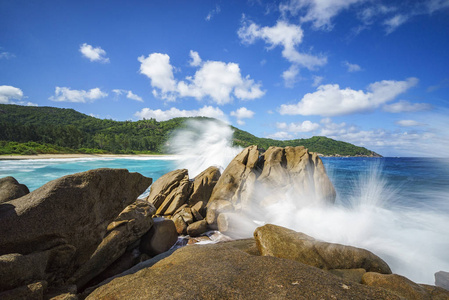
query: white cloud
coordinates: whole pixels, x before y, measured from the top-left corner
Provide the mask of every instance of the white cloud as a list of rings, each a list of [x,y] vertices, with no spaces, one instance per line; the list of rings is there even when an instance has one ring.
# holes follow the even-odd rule
[[[197,51],[190,50],[190,56],[192,60],[190,62],[190,66],[194,66],[195,67],[200,65],[202,61]]]
[[[313,76],[312,77],[313,81],[312,86],[315,87],[319,86],[322,82],[324,79],[325,78],[321,76],[317,76],[315,75]]]
[[[352,5],[359,2],[363,2],[365,0],[291,0],[281,4],[279,8],[283,14],[288,12],[293,15],[297,15],[299,12],[306,11],[305,15],[300,18],[301,22],[312,22],[314,29],[323,29],[328,30],[332,29],[331,19],[341,12],[342,10],[347,9]]]
[[[396,124],[405,127],[411,127],[420,126],[424,126],[425,124],[418,122],[414,120],[400,120],[396,122]]]
[[[310,115],[333,116],[364,112],[376,109],[381,105],[395,99],[400,94],[417,84],[418,79],[414,78],[410,78],[404,81],[385,80],[373,83],[369,85],[366,92],[361,90],[354,90],[349,88],[341,89],[338,84],[332,84],[322,85],[318,87],[316,92],[306,94],[297,104],[285,104],[281,105],[279,112],[284,115]]]
[[[284,80],[285,86],[289,88],[293,88],[297,80],[296,79],[299,73],[299,69],[297,65],[292,64],[289,69],[288,69],[282,73],[282,77]]]
[[[232,116],[236,117],[238,125],[245,125],[245,121],[242,120],[244,119],[253,118],[255,112],[252,111],[247,109],[246,107],[242,107],[234,111],[233,111],[229,114]]]
[[[3,51],[4,52],[0,52],[0,59],[10,59],[15,57],[15,55],[9,52]]]
[[[232,102],[233,96],[242,100],[249,100],[262,97],[265,93],[261,88],[261,83],[256,83],[248,76],[242,77],[240,70],[239,65],[235,63],[226,63],[219,61],[207,61],[201,64],[201,66],[196,72],[193,77],[189,76],[183,81],[176,82],[173,73],[173,67],[169,61],[170,57],[166,54],[154,53],[145,58],[139,57],[141,63],[141,74],[148,76],[151,80],[151,84],[154,88],[153,95],[169,101],[174,100],[178,97],[192,97],[200,100],[207,98],[220,105],[226,104]],[[157,89],[161,89],[160,93]]]
[[[153,110],[149,108],[143,108],[142,110],[135,113],[135,116],[141,119],[148,119],[152,118],[158,121],[165,121],[173,118],[180,117],[193,117],[200,116],[213,118],[228,122],[227,118],[223,111],[216,107],[209,106],[205,106],[197,110],[180,110],[174,107],[168,110],[160,110],[162,109]]]
[[[82,90],[73,90],[68,87],[56,87],[54,96],[49,97],[49,100],[57,102],[70,102],[81,103],[92,102],[98,99],[103,98],[108,96],[108,94],[100,90],[100,88],[93,88],[88,91]]]
[[[410,112],[414,112],[430,110],[432,107],[432,105],[427,103],[413,103],[413,104],[407,101],[403,100],[401,100],[401,101],[387,105],[383,105],[383,110],[387,112],[393,113]]]
[[[221,9],[219,5],[216,5],[215,9],[211,10],[208,14],[205,19],[206,21],[210,21],[214,16],[215,15],[219,14],[221,11]]]
[[[449,1],[447,0],[431,0],[426,2],[428,6],[429,13],[432,13],[438,10],[442,9],[449,8]]]
[[[343,64],[346,68],[347,66],[347,71],[350,72],[357,72],[362,70],[360,66],[356,64],[352,64],[347,61],[344,61]]]
[[[280,123],[276,123],[276,127],[285,131],[296,133],[301,132],[309,132],[317,130],[321,126],[317,123],[314,123],[308,120],[307,120],[300,123],[292,123],[288,124],[284,122]]]
[[[406,22],[410,17],[411,16],[400,14],[398,14],[388,19],[384,22],[384,24],[386,27],[386,33],[389,34],[396,30],[399,26]]]
[[[295,47],[302,43],[303,35],[303,31],[300,26],[292,24],[282,20],[277,21],[276,25],[272,27],[262,27],[252,22],[248,22],[243,18],[242,26],[238,29],[238,35],[242,42],[246,44],[253,44],[256,40],[261,39],[265,41],[269,45],[268,50],[272,49],[277,46],[283,47],[282,54],[283,57],[293,64],[290,69],[284,72],[282,76],[286,80],[286,84],[290,85],[299,72],[298,66],[304,67],[310,70],[314,70],[317,67],[324,66],[327,62],[327,57],[323,56],[315,56],[305,53],[300,53]]]
[[[3,104],[14,104],[14,101],[11,100],[21,100],[23,97],[23,93],[21,89],[11,86],[3,85],[1,86],[0,87],[0,103]]]
[[[110,62],[109,58],[106,57],[106,51],[104,50],[100,47],[93,48],[92,46],[85,43],[80,46],[80,47],[79,51],[87,58],[92,62],[96,61],[104,63],[108,63]]]
[[[139,96],[135,94],[130,90],[116,89],[115,89],[111,91],[118,95],[126,94],[126,97],[129,99],[141,102],[143,102],[143,99]]]
[[[283,140],[292,139],[293,137],[292,135],[287,132],[283,131],[282,131],[269,135],[266,136],[267,138]]]
[[[140,69],[140,73],[150,78],[152,87],[160,89],[162,93],[162,98],[167,95],[167,94],[176,90],[176,82],[174,78],[172,65],[170,63],[170,58],[167,54],[157,53],[151,53],[146,59],[144,56],[140,56],[138,60],[141,64]]]

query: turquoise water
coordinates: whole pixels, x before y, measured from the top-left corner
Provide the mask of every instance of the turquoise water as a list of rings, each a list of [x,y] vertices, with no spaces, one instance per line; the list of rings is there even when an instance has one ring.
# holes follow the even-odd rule
[[[337,191],[337,198],[335,206],[309,206],[290,210],[288,204],[289,199],[280,199],[278,206],[264,216],[262,221],[273,223],[300,231],[322,240],[365,248],[377,254],[387,262],[394,272],[405,276],[417,282],[434,284],[433,274],[439,270],[449,271],[449,197],[449,159],[413,158],[323,158],[324,165]],[[152,158],[104,158],[20,160],[0,161],[0,177],[13,176],[21,183],[25,184],[33,191],[47,182],[65,175],[97,168],[125,168],[133,172],[138,172],[155,180],[169,171],[184,167],[189,168],[201,159],[188,159],[189,166],[182,166],[186,161],[173,156]]]

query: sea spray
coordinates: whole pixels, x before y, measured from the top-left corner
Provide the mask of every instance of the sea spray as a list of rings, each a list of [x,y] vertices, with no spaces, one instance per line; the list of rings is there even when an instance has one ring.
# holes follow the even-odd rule
[[[448,190],[447,185],[448,171],[441,168],[447,161],[437,163],[434,168],[430,167],[427,161],[419,169],[413,169],[410,162],[404,159],[398,162],[376,158],[362,160],[349,158],[338,161],[340,165],[353,164],[342,172],[328,167],[328,173],[337,190],[337,200],[333,206],[321,201],[298,201],[296,196],[285,191],[280,195],[264,186],[258,186],[254,189],[261,195],[271,195],[279,201],[265,208],[257,205],[257,198],[253,205],[245,210],[246,216],[236,227],[242,228],[237,237],[248,237],[257,226],[269,223],[287,227],[307,234],[324,241],[349,245],[367,249],[384,259],[390,266],[394,273],[400,274],[420,283],[434,284],[434,273],[441,270],[449,270],[449,236],[446,231],[449,227]],[[184,156],[178,163],[178,167],[185,167],[195,174],[212,165],[226,166],[238,151],[231,146],[232,131],[221,124],[214,123],[192,122],[186,130],[177,133],[170,146],[174,153]],[[426,173],[419,173],[425,169],[435,173],[438,180],[434,183],[423,177],[433,177]],[[382,161],[390,161],[388,172],[394,175],[387,177]],[[355,170],[359,172],[357,176],[352,176]]]
[[[190,178],[193,178],[210,166],[217,166],[223,170],[229,163],[243,148],[232,146],[233,132],[232,128],[228,125],[220,121],[208,119],[203,120],[187,120],[185,128],[176,131],[168,143],[169,152],[178,156],[177,164],[178,168],[184,168],[188,169]]]

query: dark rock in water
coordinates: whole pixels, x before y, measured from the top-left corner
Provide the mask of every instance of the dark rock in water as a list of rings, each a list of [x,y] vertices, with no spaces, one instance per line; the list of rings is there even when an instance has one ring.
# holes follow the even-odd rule
[[[29,190],[26,185],[22,184],[19,183],[14,177],[8,176],[9,177],[0,178],[0,203],[2,203],[19,198],[29,193]]]
[[[9,290],[5,292],[0,293],[0,299],[4,300],[33,299],[40,300],[44,299],[44,293],[47,288],[47,281],[36,281],[38,282],[31,283],[27,285],[18,287],[12,290]]]
[[[42,268],[46,274],[29,277],[38,280],[45,280],[51,285],[61,282],[70,277],[74,271],[89,260],[107,232],[107,227],[127,205],[131,204],[150,185],[152,180],[137,173],[131,173],[124,169],[98,169],[62,177],[46,184],[40,188],[22,197],[0,205],[0,227],[2,231],[0,238],[0,255],[18,253],[34,263],[31,269]],[[16,267],[24,271],[23,275],[28,278],[25,268],[28,264]]]
[[[144,269],[136,273],[118,278],[94,290],[86,299],[401,299],[394,294],[382,289],[370,287],[345,281],[319,269],[294,261],[271,257],[253,256],[239,249],[242,245],[234,247],[235,242],[204,245],[192,245],[176,250],[173,254],[149,268]]]
[[[187,201],[191,191],[191,184],[188,177],[188,170],[184,169],[172,171],[162,176],[151,186],[149,195],[146,200],[154,205],[157,208],[156,215],[171,215],[181,206]]]
[[[435,285],[442,288],[449,290],[449,272],[442,271],[438,271],[440,272],[435,273]]]
[[[200,220],[202,221],[198,221],[191,224],[187,227],[187,234],[192,237],[196,237],[206,232],[208,228],[208,225],[206,221],[204,220]]]
[[[78,269],[69,281],[75,284],[80,288],[84,287],[86,283],[106,269],[110,265],[126,252],[127,246],[136,241],[148,231],[153,224],[152,216],[155,212],[155,208],[152,204],[142,200],[138,200],[125,208],[114,221],[109,224],[107,228],[108,231],[105,237],[87,262]]]
[[[205,205],[209,201],[212,191],[221,175],[219,169],[216,167],[210,167],[195,177],[193,182],[193,186],[192,193],[188,201],[189,206],[193,207],[195,205],[201,200]]]
[[[177,242],[178,238],[178,234],[174,222],[171,220],[163,219],[161,220],[155,220],[154,224],[151,228],[141,239],[140,247],[140,251],[149,255],[150,256],[155,256],[164,252],[168,250]]]
[[[376,273],[372,272],[368,272],[362,276],[362,283],[369,286],[377,287],[382,288],[396,294],[401,297],[403,297],[406,299],[418,299],[416,300],[425,299],[439,299],[432,296],[427,289],[420,285],[415,283],[408,279],[402,276],[395,274],[388,274],[390,275]],[[449,292],[445,294],[446,298],[439,298],[442,299],[449,299]],[[444,296],[442,293],[440,296]]]
[[[254,234],[259,250],[263,256],[271,256],[293,260],[319,268],[328,270],[331,269],[349,269],[362,268],[369,272],[375,272],[387,274],[392,274],[389,266],[379,257],[367,250],[350,246],[328,243],[319,241],[305,234],[275,225],[268,224],[256,229]]]

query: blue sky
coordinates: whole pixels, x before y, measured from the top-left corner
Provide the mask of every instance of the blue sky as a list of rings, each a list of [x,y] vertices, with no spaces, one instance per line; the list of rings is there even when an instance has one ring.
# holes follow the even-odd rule
[[[96,117],[120,120],[138,120],[144,118],[166,120],[174,117],[202,115],[218,118],[260,137],[283,139],[305,138],[321,135],[363,146],[386,156],[448,156],[449,136],[447,128],[449,124],[449,0],[408,1],[333,0],[235,1],[46,1],[0,0],[0,103],[71,108]]]

